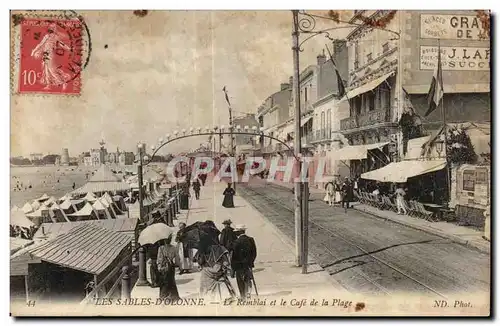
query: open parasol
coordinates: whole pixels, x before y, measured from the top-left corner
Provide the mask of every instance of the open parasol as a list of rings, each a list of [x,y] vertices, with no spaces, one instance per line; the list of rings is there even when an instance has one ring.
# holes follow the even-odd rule
[[[143,246],[149,244],[154,244],[159,241],[167,238],[172,235],[173,231],[170,227],[163,223],[156,223],[147,227],[140,233],[138,241],[142,247]]]
[[[193,248],[200,249],[200,245],[209,245],[218,244],[218,237],[220,232],[212,221],[208,221],[202,222],[198,221],[188,226],[182,230],[185,242],[187,242],[188,247]]]

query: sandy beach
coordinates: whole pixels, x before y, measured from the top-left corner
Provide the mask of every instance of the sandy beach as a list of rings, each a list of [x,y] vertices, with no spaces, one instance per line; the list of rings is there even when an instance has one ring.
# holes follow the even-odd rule
[[[86,175],[90,178],[93,172],[97,169],[96,167],[74,166],[67,167],[59,166],[39,166],[33,167],[12,167],[10,170],[11,174],[10,181],[10,195],[11,193],[10,203],[11,207],[15,205],[21,207],[27,202],[39,197],[45,193],[50,196],[58,198],[71,191],[74,182],[77,188],[83,185],[87,182]],[[22,191],[14,190],[18,182],[22,185]],[[24,189],[31,183],[32,189]]]

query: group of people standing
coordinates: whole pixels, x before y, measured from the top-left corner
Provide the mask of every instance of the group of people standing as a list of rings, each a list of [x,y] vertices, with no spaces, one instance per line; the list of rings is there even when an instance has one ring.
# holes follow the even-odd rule
[[[228,286],[230,294],[234,296],[228,277],[236,278],[241,299],[246,298],[251,291],[253,279],[252,271],[257,254],[257,250],[254,239],[246,235],[246,229],[244,225],[231,228],[232,220],[225,220],[222,232],[218,230],[212,221],[205,221],[204,224],[209,226],[213,232],[201,233],[198,248],[192,248],[186,232],[186,223],[180,223],[175,239],[177,246],[172,245],[172,235],[148,250],[151,261],[151,286],[160,288],[160,298],[179,299],[179,294],[175,279],[177,267],[180,275],[201,269],[200,282],[200,296],[215,295],[221,284]]]
[[[358,181],[351,182],[347,176],[342,184],[340,184],[336,180],[332,180],[328,182],[325,186],[325,194],[324,201],[328,203],[330,207],[336,204],[341,204],[341,207],[347,210],[354,197],[354,190],[358,190]]]

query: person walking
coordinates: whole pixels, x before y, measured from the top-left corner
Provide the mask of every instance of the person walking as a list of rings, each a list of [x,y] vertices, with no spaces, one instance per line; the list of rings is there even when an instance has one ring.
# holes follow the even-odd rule
[[[396,190],[394,196],[395,194],[396,200],[397,210],[397,214],[400,215],[402,211],[404,215],[407,215],[407,211],[404,202],[404,197],[406,194],[406,192],[404,190],[402,185],[400,184]]]
[[[334,201],[335,197],[335,187],[334,183],[330,180],[325,186],[325,195],[324,200],[329,206],[333,206]]]
[[[211,237],[205,234],[200,237],[199,249],[196,255],[196,260],[201,268],[200,281],[200,297],[207,297],[214,298],[217,290],[221,283],[224,283],[227,287],[231,295],[234,296],[234,290],[233,290],[230,282],[227,277],[227,272],[230,266],[229,253],[226,248],[219,244]]]
[[[157,262],[158,252],[159,248],[159,244],[155,242],[155,244],[149,246],[146,251],[148,256],[149,256],[150,262],[150,267],[151,287],[155,288],[159,286],[159,274]]]
[[[185,273],[189,273],[193,267],[193,257],[192,250],[189,248],[184,230],[186,228],[186,224],[183,222],[179,222],[179,230],[177,233],[176,238],[178,253],[179,264],[178,262],[179,269],[179,276]]]
[[[227,188],[223,191],[224,199],[222,205],[223,207],[228,208],[234,208],[234,202],[233,198],[235,194],[235,190],[232,188],[230,183],[228,183]]]
[[[224,227],[221,232],[220,237],[220,244],[226,248],[229,252],[229,255],[231,258],[233,247],[234,242],[237,238],[233,228],[231,227],[232,221],[229,219],[223,222]]]
[[[196,178],[193,183],[193,189],[195,193],[195,197],[198,201],[200,197],[200,195],[201,185],[199,180],[200,179]]]
[[[350,198],[351,186],[348,177],[345,177],[345,180],[341,187],[342,199],[342,207],[345,208],[346,213],[349,206]]]
[[[257,254],[257,250],[255,242],[253,238],[246,235],[246,227],[243,225],[235,227],[235,232],[238,237],[233,245],[233,253],[231,261],[232,273],[232,277],[236,277],[241,299],[244,299],[248,297],[251,291],[253,277],[253,273],[252,271]]]
[[[159,298],[163,299],[167,298],[177,300],[175,299],[179,299],[179,295],[175,279],[175,258],[177,253],[177,249],[171,244],[172,236],[171,234],[167,239],[164,240],[162,245],[159,247],[158,252],[157,263],[159,274],[159,285],[160,289],[159,294]]]

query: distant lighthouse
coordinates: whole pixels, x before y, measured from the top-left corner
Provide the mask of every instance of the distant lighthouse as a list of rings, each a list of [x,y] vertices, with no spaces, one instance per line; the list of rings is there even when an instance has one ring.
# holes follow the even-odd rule
[[[69,165],[69,152],[68,148],[63,148],[62,150],[62,154],[60,160],[60,165],[67,166]]]

